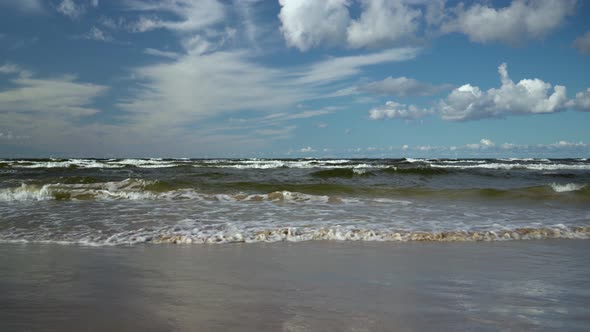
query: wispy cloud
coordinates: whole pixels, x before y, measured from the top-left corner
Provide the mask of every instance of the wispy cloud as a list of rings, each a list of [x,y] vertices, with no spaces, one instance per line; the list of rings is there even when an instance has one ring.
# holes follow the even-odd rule
[[[39,13],[43,11],[43,4],[41,0],[21,0],[17,1],[11,0],[0,0],[0,7],[6,7],[13,8],[20,11],[31,13]]]
[[[84,14],[86,10],[85,5],[76,3],[74,0],[63,0],[57,5],[56,9],[59,13],[68,17],[72,19],[78,19]]]
[[[590,31],[587,31],[587,32],[580,36],[574,41],[573,46],[581,53],[586,55],[590,55]]]
[[[95,26],[93,26],[86,34],[82,35],[82,38],[85,39],[98,41],[107,42],[113,41],[113,38],[111,34]]]
[[[0,74],[10,74],[17,73],[21,72],[21,71],[20,67],[14,64],[8,63],[6,63],[1,66],[0,67]]]
[[[421,50],[420,48],[408,47],[402,48],[394,48],[376,52],[358,55],[335,57],[324,60],[313,64],[301,73],[298,81],[303,84],[312,84],[321,85],[353,76],[359,74],[364,67],[386,63],[406,61],[417,57]]]
[[[441,92],[450,90],[453,86],[449,84],[435,85],[402,76],[395,78],[390,76],[382,80],[371,82],[358,88],[359,90],[382,95],[389,95],[397,97],[420,96],[429,96],[437,94]]]
[[[79,116],[90,115],[98,112],[98,110],[90,106],[95,98],[105,93],[108,88],[104,86],[87,83],[82,83],[76,82],[76,76],[65,76],[49,78],[38,78],[32,77],[30,73],[23,70],[19,70],[20,75],[10,81],[14,87],[6,89],[0,93],[0,112],[39,112],[72,116]]]
[[[138,20],[130,23],[129,28],[135,32],[144,32],[157,29],[165,29],[182,32],[198,31],[218,23],[224,19],[226,14],[224,5],[220,2],[216,0],[131,0],[125,0],[124,3],[128,10],[142,13]],[[170,16],[176,17],[173,20]]]
[[[151,48],[147,48],[144,50],[144,54],[152,55],[154,56],[168,58],[172,59],[176,59],[180,56],[178,53],[169,51],[164,51],[156,49]]]

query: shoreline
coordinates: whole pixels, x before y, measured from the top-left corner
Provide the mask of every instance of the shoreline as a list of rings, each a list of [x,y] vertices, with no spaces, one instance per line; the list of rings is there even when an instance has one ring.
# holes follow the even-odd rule
[[[348,242],[326,241],[207,245],[147,245],[93,247],[46,244],[0,244],[0,263],[6,272],[0,277],[0,319],[8,331],[35,330],[62,331],[139,330],[156,331],[177,330],[306,331],[337,330],[350,331],[499,330],[564,329],[573,331],[586,329],[590,315],[590,241],[543,240],[537,241],[461,242]]]

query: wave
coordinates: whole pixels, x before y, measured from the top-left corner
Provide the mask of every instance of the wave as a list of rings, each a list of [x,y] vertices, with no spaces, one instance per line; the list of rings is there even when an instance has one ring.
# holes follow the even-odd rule
[[[107,235],[101,232],[87,232],[64,234],[57,236],[49,236],[44,231],[36,234],[30,232],[18,233],[0,233],[0,242],[21,243],[42,243],[75,244],[102,246],[142,244],[216,244],[239,243],[284,242],[323,241],[355,241],[398,242],[466,242],[526,240],[565,239],[590,239],[590,226],[572,226],[556,225],[551,227],[525,228],[471,231],[463,230],[435,232],[423,231],[402,231],[390,229],[366,229],[350,227],[325,227],[321,228],[309,227],[247,228],[228,227],[224,229],[205,227],[182,230],[177,227],[157,228],[143,228],[131,231],[124,231]]]
[[[390,168],[384,169],[380,171],[387,174],[397,174],[401,175],[405,174],[418,175],[426,175],[424,176],[433,175],[445,175],[450,173],[448,170],[440,168],[424,167],[394,167]]]
[[[551,200],[578,201],[590,201],[590,185],[571,183],[564,184],[552,183],[546,185],[507,189],[485,188],[439,189],[408,187],[366,187],[354,185],[327,183],[295,184],[248,182],[231,182],[207,184],[201,183],[193,184],[183,181],[170,182],[153,180],[127,179],[122,181],[102,182],[93,177],[71,177],[59,183],[36,184],[24,183],[17,187],[0,189],[0,201],[87,200],[126,200],[184,199],[230,201],[279,201],[328,203],[357,201],[362,200],[368,203],[383,198],[412,199],[457,199],[461,200],[482,199],[486,200],[499,199],[507,200],[520,199],[547,201]],[[316,171],[315,176],[324,178],[337,177],[345,178],[357,176],[370,176],[374,173],[357,174],[351,169]]]
[[[311,173],[311,176],[314,177],[326,179],[329,178],[352,178],[356,176],[371,176],[375,174],[362,168],[333,168],[331,169],[327,169],[316,171]]]
[[[553,170],[590,170],[590,164],[584,163],[569,164],[545,163],[495,163],[465,164],[461,165],[441,163],[431,163],[430,167],[445,168],[468,169],[483,169],[506,170],[520,170],[518,169],[527,170],[544,171]]]
[[[564,192],[578,191],[585,188],[587,186],[583,184],[574,184],[576,183],[561,184],[553,183],[549,185],[554,191],[559,193]]]
[[[75,184],[47,184],[43,185],[23,184],[19,187],[0,189],[0,201],[33,201],[56,200],[119,200],[123,199],[132,200],[177,199],[188,199],[214,201],[237,202],[243,201],[256,202],[260,201],[283,202],[342,203],[353,199],[344,199],[337,196],[305,194],[305,193],[280,190],[262,194],[234,193],[230,194],[222,193],[204,193],[198,192],[191,188],[175,189],[169,184],[164,182],[133,179],[128,179],[121,181],[113,182]]]
[[[590,170],[590,165],[586,159],[545,159],[523,158],[487,159],[415,159],[411,158],[399,159],[188,159],[184,158],[174,159],[151,158],[145,159],[78,159],[56,159],[0,160],[0,168],[35,169],[67,168],[76,169],[111,168],[115,169],[126,168],[163,168],[186,167],[209,168],[260,169],[294,168],[299,169],[338,169],[343,168],[366,169],[387,169],[391,168],[410,169],[454,168],[459,169],[494,169],[509,170],[516,169],[539,170]]]

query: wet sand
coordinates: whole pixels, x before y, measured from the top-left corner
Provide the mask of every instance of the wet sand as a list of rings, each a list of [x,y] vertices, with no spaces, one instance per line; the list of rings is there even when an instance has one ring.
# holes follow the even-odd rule
[[[42,244],[0,244],[0,320],[3,331],[352,331],[492,331],[555,330],[584,331],[590,326],[590,240],[543,240],[482,243],[395,243],[323,242],[215,245],[145,245],[110,247],[91,247]]]

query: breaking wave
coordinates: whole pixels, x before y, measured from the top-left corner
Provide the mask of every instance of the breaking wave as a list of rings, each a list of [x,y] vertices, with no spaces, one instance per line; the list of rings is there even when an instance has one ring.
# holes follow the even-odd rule
[[[586,186],[587,185],[573,183],[563,184],[552,183],[550,186],[554,191],[559,193],[564,192],[578,191],[585,188]]]
[[[359,199],[376,200],[383,198],[395,198],[478,199],[528,199],[532,200],[575,199],[590,202],[590,187],[584,184],[569,183],[565,184],[552,183],[545,186],[538,186],[508,189],[482,188],[448,189],[438,189],[403,187],[366,187],[351,185],[327,183],[305,184],[281,184],[250,182],[236,182],[218,183],[200,191],[201,184],[191,185],[181,181],[177,183],[153,180],[127,179],[122,181],[100,182],[95,177],[71,177],[59,183],[37,184],[24,183],[17,187],[0,189],[0,201],[87,200],[127,200],[184,199],[230,201],[273,201],[341,203],[355,201]],[[325,178],[335,177],[346,178],[357,176],[371,176],[372,173],[357,174],[354,169],[320,170],[314,176]]]
[[[148,228],[121,232],[107,235],[97,232],[83,232],[49,236],[45,233],[18,232],[8,233],[0,233],[0,242],[8,243],[40,243],[77,244],[97,246],[145,244],[209,244],[295,242],[312,241],[365,241],[388,242],[467,242],[523,240],[568,239],[590,239],[590,226],[572,226],[556,225],[551,227],[503,229],[499,230],[465,231],[461,230],[437,232],[421,231],[402,231],[386,229],[364,229],[348,227],[288,227],[261,229],[257,228],[251,229],[230,227],[225,229],[217,229],[209,227],[195,228],[188,230],[183,230],[176,227],[153,229]]]

